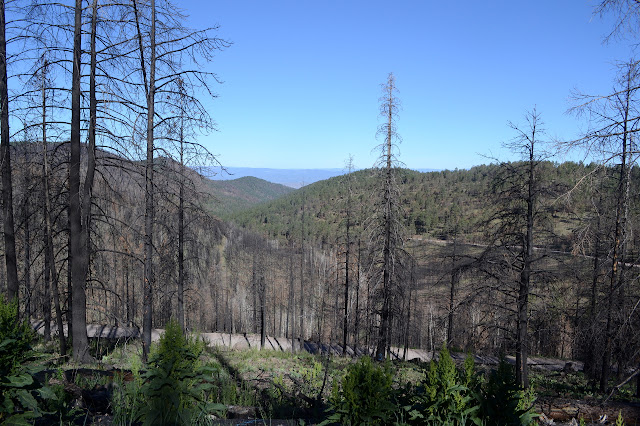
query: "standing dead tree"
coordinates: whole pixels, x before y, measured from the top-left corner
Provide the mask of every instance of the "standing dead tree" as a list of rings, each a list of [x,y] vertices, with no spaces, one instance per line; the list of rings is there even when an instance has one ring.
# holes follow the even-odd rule
[[[381,359],[386,356],[391,340],[391,326],[404,292],[402,276],[407,266],[408,255],[404,248],[405,233],[395,173],[399,163],[397,156],[398,145],[401,139],[397,132],[396,122],[400,107],[394,75],[389,73],[387,80],[382,86],[382,95],[380,99],[380,114],[384,122],[378,127],[377,136],[384,140],[377,148],[380,152],[376,165],[377,179],[378,183],[373,215],[369,219],[367,229],[369,233],[369,274],[370,288],[377,293],[377,303],[376,310],[379,317],[379,324],[376,348],[376,359]]]
[[[145,136],[146,148],[144,157],[145,163],[144,287],[143,298],[143,345],[146,356],[151,342],[151,329],[153,324],[154,200],[154,186],[155,154],[161,147],[163,136],[171,132],[165,131],[171,120],[178,118],[195,117],[201,126],[212,124],[206,110],[198,101],[197,92],[211,93],[209,80],[218,81],[214,74],[203,71],[198,64],[210,61],[215,52],[229,45],[227,41],[210,35],[216,28],[197,31],[190,30],[182,25],[185,16],[175,5],[168,1],[148,1],[132,0],[131,18],[130,22],[134,27],[134,42],[138,64],[137,69],[142,80],[132,83],[143,94],[144,102],[131,101],[133,115],[146,116]],[[185,102],[185,98],[195,106],[198,114],[180,115],[179,102]]]
[[[342,244],[345,248],[341,254],[344,258],[343,269],[344,267],[344,296],[343,305],[344,309],[343,316],[343,341],[342,356],[346,355],[348,340],[349,314],[351,284],[350,277],[354,263],[352,258],[354,255],[352,247],[353,243],[353,237],[354,213],[352,196],[353,188],[353,177],[352,175],[354,167],[353,162],[353,157],[349,156],[346,166],[347,173],[344,185],[344,217],[343,221],[344,231],[344,238]],[[357,341],[357,330],[355,330],[356,339]]]
[[[19,295],[16,252],[15,247],[15,235],[13,211],[13,203],[11,169],[10,141],[9,128],[9,102],[7,60],[7,49],[5,0],[0,0],[0,159],[1,163],[0,170],[2,186],[3,225],[5,260],[7,279],[7,297],[9,301],[17,300]]]
[[[535,109],[525,115],[526,127],[508,123],[515,133],[515,137],[506,146],[523,157],[521,162],[502,163],[497,167],[493,182],[492,192],[497,208],[487,223],[489,235],[492,241],[482,255],[480,263],[485,263],[483,267],[498,283],[502,293],[515,302],[515,306],[511,311],[515,318],[516,381],[520,387],[527,388],[529,384],[527,361],[530,346],[528,329],[529,315],[529,299],[535,279],[543,274],[543,268],[539,265],[547,256],[547,251],[542,249],[548,236],[553,233],[546,220],[546,213],[543,202],[550,196],[552,189],[544,183],[542,168],[544,160],[548,159],[549,155],[543,148],[545,143],[542,139],[544,133],[543,124],[539,114]]]
[[[612,198],[612,231],[606,236],[599,236],[597,243],[606,245],[608,254],[606,261],[608,270],[605,297],[604,339],[599,379],[601,390],[607,390],[611,371],[612,355],[615,347],[620,345],[622,336],[619,329],[624,322],[617,313],[623,312],[625,290],[631,278],[624,273],[636,261],[627,258],[629,227],[631,223],[629,217],[631,171],[637,162],[639,152],[634,141],[634,134],[640,130],[640,106],[638,98],[640,87],[640,67],[637,61],[633,60],[620,65],[620,72],[612,94],[604,96],[592,96],[581,94],[575,94],[576,106],[569,111],[581,116],[586,116],[590,126],[581,139],[564,143],[567,148],[581,150],[587,154],[597,156],[600,160],[601,167],[613,167],[615,174],[609,176],[613,183]],[[594,267],[594,275],[600,268]],[[608,241],[601,241],[602,237]]]

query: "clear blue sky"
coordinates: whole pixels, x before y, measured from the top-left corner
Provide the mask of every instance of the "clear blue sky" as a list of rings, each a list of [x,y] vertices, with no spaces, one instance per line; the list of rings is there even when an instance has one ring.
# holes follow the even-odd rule
[[[228,49],[219,53],[209,67],[225,83],[216,87],[219,98],[207,104],[220,131],[200,139],[226,166],[286,168],[341,168],[350,153],[357,167],[370,167],[374,164],[380,87],[389,72],[395,73],[403,107],[398,122],[398,131],[404,140],[400,146],[400,158],[409,168],[466,168],[490,161],[485,157],[514,158],[500,149],[513,135],[506,122],[520,123],[526,111],[537,106],[551,138],[574,138],[585,125],[566,113],[572,88],[591,94],[607,93],[612,87],[616,61],[627,61],[633,53],[628,40],[603,45],[602,39],[612,28],[612,17],[593,17],[593,1],[583,0],[418,1],[280,0],[182,0],[181,4],[189,16],[188,27],[200,28],[219,23],[218,35],[235,43]]]

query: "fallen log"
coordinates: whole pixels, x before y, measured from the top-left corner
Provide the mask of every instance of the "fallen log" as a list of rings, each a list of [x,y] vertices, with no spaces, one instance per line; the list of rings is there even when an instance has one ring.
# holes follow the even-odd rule
[[[534,406],[537,413],[544,413],[548,419],[558,422],[568,422],[574,419],[580,420],[581,419],[588,423],[597,423],[605,414],[609,420],[614,422],[620,412],[626,424],[637,424],[640,420],[640,404],[631,402],[624,402],[610,401],[603,405],[597,399],[579,400],[575,400],[559,398],[540,397]]]

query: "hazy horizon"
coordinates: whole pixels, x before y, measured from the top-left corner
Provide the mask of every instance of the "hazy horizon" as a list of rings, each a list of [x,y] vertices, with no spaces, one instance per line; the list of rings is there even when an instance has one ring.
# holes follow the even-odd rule
[[[244,177],[255,177],[272,183],[281,184],[293,188],[300,188],[309,184],[347,173],[346,169],[340,168],[302,168],[298,169],[292,168],[241,167],[236,167],[230,166],[224,168],[231,173],[220,172],[220,167],[208,169],[215,169],[215,175],[204,174],[208,179],[221,181],[238,179]],[[411,169],[421,172],[439,171],[439,169]]]

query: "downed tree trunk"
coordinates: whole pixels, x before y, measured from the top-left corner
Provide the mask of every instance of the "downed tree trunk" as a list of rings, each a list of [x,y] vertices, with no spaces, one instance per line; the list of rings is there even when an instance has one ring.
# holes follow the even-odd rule
[[[543,397],[538,399],[535,405],[535,409],[537,413],[544,413],[547,418],[556,421],[567,422],[574,418],[578,420],[582,418],[588,423],[596,423],[605,414],[610,422],[614,422],[620,412],[626,424],[637,424],[640,420],[640,406],[636,403],[608,401],[603,407],[597,399],[577,400]]]

